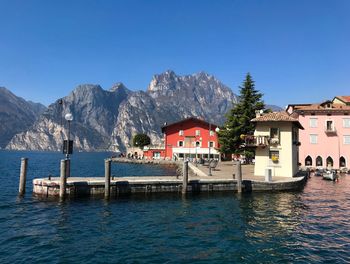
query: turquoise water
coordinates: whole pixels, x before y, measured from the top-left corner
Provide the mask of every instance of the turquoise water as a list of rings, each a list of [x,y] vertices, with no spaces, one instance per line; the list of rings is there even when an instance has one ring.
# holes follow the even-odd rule
[[[338,183],[328,182],[313,176],[303,190],[298,192],[237,194],[206,194],[189,196],[185,199],[173,194],[129,197],[106,201],[99,199],[77,199],[64,202],[39,200],[31,195],[32,186],[28,183],[26,196],[22,199],[17,197],[19,167],[21,155],[29,157],[29,178],[47,176],[48,172],[57,175],[61,153],[34,153],[0,152],[0,263],[169,263],[350,263],[350,176],[342,176]],[[73,156],[72,167],[72,175],[81,176],[96,176],[103,175],[103,159],[108,157],[109,153],[79,153]],[[164,174],[169,171],[158,166],[114,165],[113,173],[120,175]]]

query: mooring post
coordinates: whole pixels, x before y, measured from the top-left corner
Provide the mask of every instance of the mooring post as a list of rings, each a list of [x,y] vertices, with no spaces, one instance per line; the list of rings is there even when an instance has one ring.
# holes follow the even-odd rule
[[[110,188],[111,172],[111,159],[105,159],[105,198],[109,198],[110,196]]]
[[[241,163],[242,162],[238,161],[236,163],[236,168],[235,177],[237,181],[237,189],[238,193],[241,193],[242,191],[242,174]]]
[[[66,190],[67,170],[67,166],[68,160],[66,159],[62,159],[60,165],[60,187],[59,196],[60,198],[64,198],[66,194]]]
[[[182,190],[182,194],[186,194],[187,193],[188,177],[188,161],[184,161],[183,166],[183,179]]]
[[[27,168],[28,158],[21,158],[20,176],[19,187],[19,195],[24,195],[25,192],[26,182]]]

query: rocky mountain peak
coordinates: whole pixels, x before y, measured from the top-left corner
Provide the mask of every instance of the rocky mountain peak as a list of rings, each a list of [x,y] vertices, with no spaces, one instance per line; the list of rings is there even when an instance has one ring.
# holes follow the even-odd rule
[[[128,90],[125,85],[121,82],[116,82],[118,83],[115,83],[109,91],[111,92],[115,92],[119,90]]]

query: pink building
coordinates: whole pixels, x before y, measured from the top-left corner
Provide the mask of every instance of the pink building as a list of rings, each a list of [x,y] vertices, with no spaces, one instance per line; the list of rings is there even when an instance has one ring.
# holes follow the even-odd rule
[[[305,130],[300,130],[300,136],[299,161],[302,166],[315,167],[325,167],[330,166],[336,169],[350,167],[350,96],[337,96],[332,101],[328,101],[318,104],[292,104],[287,106],[287,112],[297,118]]]

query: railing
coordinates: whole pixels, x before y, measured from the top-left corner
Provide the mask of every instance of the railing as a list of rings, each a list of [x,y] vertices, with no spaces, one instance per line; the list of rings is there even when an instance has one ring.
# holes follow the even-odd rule
[[[325,127],[325,133],[330,134],[332,134],[337,132],[335,127]]]
[[[250,147],[265,147],[269,145],[269,137],[267,136],[244,136],[245,146]]]

